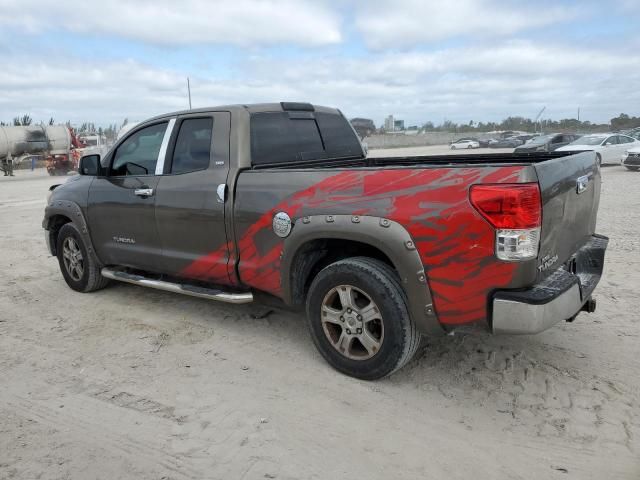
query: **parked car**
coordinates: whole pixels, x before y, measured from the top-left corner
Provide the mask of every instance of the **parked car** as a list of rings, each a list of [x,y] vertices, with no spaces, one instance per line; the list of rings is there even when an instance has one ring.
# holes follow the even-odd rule
[[[162,115],[140,123],[124,135],[104,157],[97,154],[82,157],[78,174],[50,191],[43,220],[48,250],[57,258],[62,276],[70,288],[83,293],[98,290],[112,280],[231,303],[246,303],[265,293],[291,307],[306,311],[311,338],[322,355],[336,370],[363,379],[378,379],[402,367],[415,353],[422,335],[443,335],[458,328],[480,326],[496,334],[534,334],[596,307],[592,294],[601,276],[607,239],[595,233],[601,178],[594,152],[567,153],[562,163],[543,155],[522,159],[507,153],[472,162],[462,155],[366,158],[358,137],[340,110],[300,103],[275,103],[198,109]]]
[[[468,138],[463,138],[451,143],[450,149],[454,150],[459,149],[471,149],[480,147],[480,143],[476,139]]]
[[[511,137],[496,139],[489,140],[488,145],[491,148],[514,148],[519,146],[525,143],[516,136]]]
[[[630,149],[623,154],[621,160],[621,164],[630,170],[635,171],[640,170],[640,147],[636,147],[631,149]]]
[[[556,133],[554,134],[549,134],[535,137],[525,144],[516,148],[514,152],[515,153],[550,152],[567,145],[581,137],[575,134],[568,134]]]
[[[516,135],[515,137],[523,143],[521,144],[525,144],[537,136],[538,135],[530,134],[523,134],[521,135]]]
[[[599,164],[608,163],[618,163],[621,156],[626,150],[640,147],[640,141],[626,135],[616,134],[593,134],[591,135],[586,135],[567,145],[556,150],[561,151],[592,151],[596,152],[596,156]]]

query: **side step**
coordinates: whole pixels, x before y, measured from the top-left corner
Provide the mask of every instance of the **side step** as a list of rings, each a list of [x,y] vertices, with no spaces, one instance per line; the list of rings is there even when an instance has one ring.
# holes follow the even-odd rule
[[[232,293],[220,290],[201,287],[186,284],[182,284],[153,279],[142,276],[108,268],[103,268],[101,271],[102,276],[110,279],[147,287],[202,298],[220,301],[228,303],[237,304],[251,303],[253,300],[253,296],[251,292]]]

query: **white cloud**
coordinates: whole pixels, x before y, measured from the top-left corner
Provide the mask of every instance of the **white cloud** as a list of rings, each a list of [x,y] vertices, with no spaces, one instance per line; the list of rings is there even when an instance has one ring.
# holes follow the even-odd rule
[[[410,47],[416,44],[433,42],[454,37],[479,36],[490,38],[511,35],[531,28],[542,27],[568,20],[576,16],[577,11],[563,6],[539,4],[532,5],[501,2],[494,0],[457,0],[453,1],[435,0],[396,0],[392,1],[371,0],[355,3],[356,26],[369,46],[377,49]]]
[[[99,3],[80,0],[62,0],[55,2],[44,2],[37,0],[3,0],[0,9],[0,26],[25,32],[59,31],[63,29],[82,34],[114,36],[159,45],[228,44],[248,47],[289,43],[305,46],[318,46],[341,42],[340,19],[329,8],[311,0],[183,0],[178,2],[167,0],[105,0]]]
[[[458,121],[500,120],[510,115],[533,116],[545,104],[550,118],[574,116],[579,105],[582,109],[582,118],[598,121],[605,121],[623,111],[635,115],[640,114],[640,72],[633,67],[640,64],[640,54],[628,51],[612,52],[559,45],[543,45],[522,41],[491,48],[484,46],[444,49],[429,53],[412,52],[391,54],[373,54],[360,58],[308,56],[294,61],[274,58],[269,55],[242,56],[224,76],[191,75],[194,107],[225,104],[288,100],[306,101],[340,107],[348,116],[368,116],[380,124],[385,114],[394,113],[413,125],[429,120],[439,122],[446,118]],[[58,120],[93,121],[99,124],[118,122],[127,117],[133,120],[142,120],[152,115],[187,108],[185,77],[181,72],[156,67],[137,61],[113,61],[101,63],[73,58],[49,58],[18,55],[3,55],[0,51],[0,92],[0,120],[8,120],[20,113],[30,113],[34,118],[45,120],[52,116]]]

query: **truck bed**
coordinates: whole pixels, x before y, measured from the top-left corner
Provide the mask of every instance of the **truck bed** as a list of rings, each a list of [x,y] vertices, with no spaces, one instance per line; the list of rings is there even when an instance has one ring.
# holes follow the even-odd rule
[[[337,168],[408,166],[430,166],[489,165],[528,165],[540,163],[548,160],[572,155],[574,152],[540,152],[538,153],[479,153],[439,155],[422,155],[418,156],[363,158],[329,158],[314,160],[305,160],[284,163],[255,165],[252,169],[270,169],[275,168],[279,169],[304,168]]]

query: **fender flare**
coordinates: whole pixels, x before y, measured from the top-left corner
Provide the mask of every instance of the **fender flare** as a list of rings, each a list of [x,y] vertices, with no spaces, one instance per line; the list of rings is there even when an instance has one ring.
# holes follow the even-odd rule
[[[296,266],[297,255],[301,248],[310,241],[328,239],[349,240],[367,244],[380,250],[389,258],[399,275],[408,300],[409,311],[419,331],[427,335],[436,336],[446,333],[437,318],[427,280],[427,275],[414,242],[410,235],[401,224],[382,217],[350,215],[315,215],[298,218],[291,233],[284,241],[281,263],[281,281],[283,300],[290,305],[295,302],[293,288],[293,276],[298,272],[292,271]]]
[[[42,225],[46,232],[46,239],[48,243],[49,250],[52,255],[55,255],[56,247],[51,236],[51,219],[58,215],[66,217],[77,227],[81,234],[87,248],[89,254],[92,254],[100,266],[104,266],[98,258],[92,243],[86,219],[80,206],[74,202],[66,200],[51,200],[45,209],[45,214]]]

